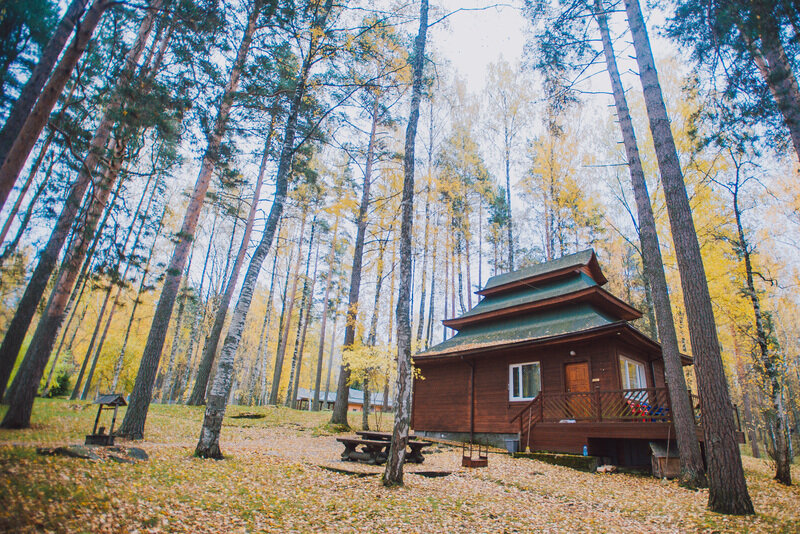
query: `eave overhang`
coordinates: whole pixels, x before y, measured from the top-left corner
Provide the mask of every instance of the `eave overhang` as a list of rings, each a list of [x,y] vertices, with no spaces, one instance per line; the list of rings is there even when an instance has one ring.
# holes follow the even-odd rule
[[[545,299],[517,305],[467,317],[460,317],[443,320],[442,324],[449,328],[458,330],[464,327],[488,321],[492,321],[512,316],[560,307],[567,304],[590,303],[618,318],[627,321],[633,320],[643,317],[641,312],[598,286],[594,286],[565,295],[561,295]]]
[[[413,357],[415,362],[426,362],[443,361],[455,358],[471,358],[485,356],[490,353],[511,348],[523,348],[536,346],[540,347],[575,342],[586,341],[610,335],[625,335],[629,341],[642,345],[654,360],[659,358],[662,350],[660,344],[638,330],[625,321],[617,322],[576,332],[572,332],[539,338],[516,340],[505,342],[492,342],[467,346],[457,346],[440,352],[420,353]],[[684,366],[693,365],[693,359],[687,355],[681,354],[681,361]]]

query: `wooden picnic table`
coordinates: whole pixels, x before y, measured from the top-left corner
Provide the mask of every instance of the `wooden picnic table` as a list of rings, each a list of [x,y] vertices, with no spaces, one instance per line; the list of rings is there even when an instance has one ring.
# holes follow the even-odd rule
[[[345,446],[345,450],[341,456],[342,460],[349,461],[363,461],[372,464],[381,464],[385,462],[387,457],[387,452],[390,442],[383,440],[373,440],[349,437],[335,438]],[[362,450],[357,450],[358,446],[363,446]]]
[[[377,443],[382,443],[385,449],[374,453],[376,459],[376,463],[383,463],[388,453],[388,448],[390,444],[392,434],[387,432],[369,431],[356,431],[356,433],[361,439],[356,441],[352,438],[336,438],[340,441],[345,444],[346,449],[342,456],[343,459],[352,458],[355,460],[360,459],[363,453],[372,454],[370,448],[378,449]],[[409,435],[408,447],[410,451],[406,456],[406,461],[412,463],[424,463],[424,457],[422,453],[422,449],[433,444],[423,440],[417,440],[415,435]],[[365,445],[365,450],[360,453],[354,449],[361,444]],[[354,447],[351,452],[347,447],[349,445],[342,440],[346,440]],[[382,461],[377,461],[378,458],[382,458]]]
[[[383,440],[390,441],[392,436],[392,432],[368,431],[357,431],[354,433],[365,439],[378,440]],[[409,440],[415,439],[418,437],[415,435],[409,435]]]

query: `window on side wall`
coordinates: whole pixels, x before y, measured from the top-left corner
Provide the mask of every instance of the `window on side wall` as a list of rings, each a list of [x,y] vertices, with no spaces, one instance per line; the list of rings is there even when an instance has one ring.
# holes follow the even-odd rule
[[[642,363],[620,356],[620,364],[622,384],[623,389],[640,389],[647,388],[647,385],[645,371],[645,367]]]
[[[509,366],[509,401],[518,401],[531,400],[537,396],[541,390],[540,362],[531,362],[527,363],[515,364]]]

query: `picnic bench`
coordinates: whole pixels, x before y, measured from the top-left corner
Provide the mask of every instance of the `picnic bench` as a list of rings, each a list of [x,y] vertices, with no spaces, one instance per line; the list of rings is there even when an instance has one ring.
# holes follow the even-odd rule
[[[358,438],[348,437],[336,439],[345,446],[345,450],[342,454],[342,460],[349,461],[362,461],[371,464],[381,464],[386,461],[391,441],[392,433],[371,431],[356,431]],[[417,436],[409,436],[408,447],[410,451],[406,454],[406,462],[415,463],[423,463],[424,459],[422,449],[431,445],[431,442],[413,439]]]

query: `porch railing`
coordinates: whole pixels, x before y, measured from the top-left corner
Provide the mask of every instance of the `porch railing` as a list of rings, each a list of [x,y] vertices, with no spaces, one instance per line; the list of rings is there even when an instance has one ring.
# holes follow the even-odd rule
[[[671,407],[668,389],[664,388],[648,388],[566,393],[541,393],[529,402],[510,420],[511,424],[518,422],[520,435],[524,443],[528,442],[533,428],[540,422],[606,422],[661,423],[672,423]],[[696,424],[700,426],[701,416],[699,397],[690,393],[691,403]],[[737,428],[741,431],[738,407],[733,405]]]

